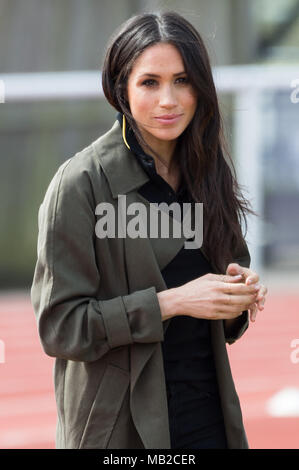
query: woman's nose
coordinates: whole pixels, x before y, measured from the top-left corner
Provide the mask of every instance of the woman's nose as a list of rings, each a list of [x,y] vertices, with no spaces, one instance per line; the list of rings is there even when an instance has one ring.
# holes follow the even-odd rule
[[[160,106],[163,107],[168,108],[172,108],[177,105],[177,101],[174,90],[173,91],[172,87],[165,87],[161,90],[160,101]]]

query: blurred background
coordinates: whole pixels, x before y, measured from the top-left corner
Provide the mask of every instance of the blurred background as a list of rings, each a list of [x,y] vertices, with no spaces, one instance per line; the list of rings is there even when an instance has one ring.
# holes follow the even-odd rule
[[[229,146],[245,196],[250,200],[259,217],[250,218],[246,237],[252,258],[252,268],[257,271],[269,290],[265,309],[239,342],[228,347],[233,372],[251,448],[299,448],[299,340],[298,321],[299,297],[299,0],[186,0],[182,1],[126,0],[116,1],[99,0],[0,0],[0,232],[0,448],[54,448],[56,417],[52,378],[53,359],[45,356],[40,345],[29,295],[36,260],[37,214],[48,185],[58,166],[110,128],[117,114],[102,97],[100,72],[106,44],[113,31],[126,19],[139,11],[174,10],[183,15],[200,31],[209,52]]]

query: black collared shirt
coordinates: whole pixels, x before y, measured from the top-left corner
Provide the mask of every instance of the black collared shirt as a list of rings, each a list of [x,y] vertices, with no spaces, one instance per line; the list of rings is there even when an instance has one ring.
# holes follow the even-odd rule
[[[211,343],[210,326],[210,321],[183,315],[171,318],[162,345],[166,381],[201,381],[214,383],[216,379],[216,374]],[[170,204],[174,202],[182,203],[192,201],[186,188],[182,183],[177,192],[156,172],[154,159],[143,151],[131,129],[127,128],[125,134],[126,140],[128,145],[142,167],[150,177],[150,180],[139,189],[139,193],[145,198],[151,202],[159,204],[163,202]],[[212,267],[199,249],[187,249],[183,246],[179,252],[161,272],[167,288],[177,287],[212,271]],[[117,117],[122,127],[122,114],[118,113]]]

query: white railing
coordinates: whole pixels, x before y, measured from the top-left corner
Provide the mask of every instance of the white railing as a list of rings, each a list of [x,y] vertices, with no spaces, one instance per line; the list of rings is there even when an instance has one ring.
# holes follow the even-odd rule
[[[101,75],[100,71],[71,71],[69,72],[16,73],[10,74],[0,74],[0,81],[5,87],[5,103],[17,102],[53,100],[82,99],[93,99],[103,97],[101,82]],[[292,90],[292,83],[297,80],[299,81],[299,66],[253,65],[244,65],[240,66],[229,66],[215,67],[213,70],[214,77],[217,89],[223,93],[246,93],[254,91],[271,90]]]
[[[62,100],[91,99],[102,98],[103,94],[101,84],[101,75],[99,71],[74,71],[70,72],[55,72],[6,74],[0,75],[0,80],[4,83],[5,95],[5,103],[16,102],[24,102]]]
[[[245,195],[251,201],[253,209],[263,216],[263,198],[261,156],[261,145],[263,137],[263,123],[261,122],[260,103],[261,94],[265,91],[271,91],[280,90],[289,91],[291,100],[294,95],[297,85],[299,99],[299,66],[273,65],[244,65],[236,66],[214,67],[213,73],[217,91],[221,93],[230,93],[234,95],[234,118],[235,122],[234,149],[237,173],[240,184],[247,189]],[[1,109],[3,113],[7,104],[14,102],[51,101],[56,100],[103,99],[103,92],[101,86],[101,71],[73,71],[71,72],[57,72],[4,74],[0,75],[0,102],[6,102]],[[246,238],[252,258],[252,268],[260,272],[263,268],[261,258],[263,243],[263,224],[259,218],[249,216],[248,223],[248,234]],[[295,98],[294,104],[298,103]]]

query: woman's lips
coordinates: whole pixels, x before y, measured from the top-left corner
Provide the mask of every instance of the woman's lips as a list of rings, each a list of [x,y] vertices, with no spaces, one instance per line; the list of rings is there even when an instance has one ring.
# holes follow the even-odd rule
[[[163,124],[172,124],[176,122],[181,118],[182,114],[171,114],[167,115],[164,115],[155,117],[155,119],[159,122]]]

